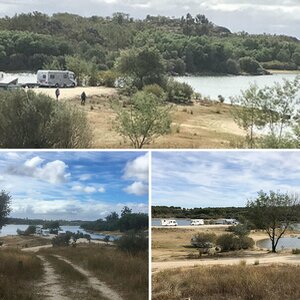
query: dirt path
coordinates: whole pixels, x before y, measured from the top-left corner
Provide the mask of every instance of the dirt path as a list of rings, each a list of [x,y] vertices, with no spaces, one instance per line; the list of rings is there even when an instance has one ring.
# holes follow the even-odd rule
[[[37,246],[33,247],[23,248],[22,251],[27,252],[37,252],[41,249],[46,248],[51,248],[52,246],[52,244],[47,245]]]
[[[42,261],[44,268],[45,273],[44,274],[43,280],[39,285],[39,286],[42,290],[43,296],[45,296],[48,298],[58,300],[71,300],[70,298],[64,295],[64,290],[60,283],[60,278],[55,272],[53,268],[49,262],[42,256],[41,255],[37,255],[38,258]]]
[[[289,264],[300,265],[300,255],[296,255],[286,254],[282,255],[274,254],[269,254],[266,256],[259,257],[257,256],[250,256],[243,258],[244,257],[230,258],[204,259],[194,260],[182,260],[174,261],[156,262],[152,262],[152,271],[153,273],[169,269],[178,268],[188,268],[196,266],[202,266],[223,265],[238,265],[241,261],[245,261],[247,265],[248,263],[253,265],[255,261],[259,261],[259,265],[263,264],[265,265],[269,265],[274,263],[279,264]]]
[[[87,277],[89,285],[94,289],[98,291],[105,297],[110,300],[122,300],[121,296],[110,288],[103,282],[100,281],[95,277],[88,271],[77,265],[75,265],[70,261],[67,259],[57,255],[53,255],[57,258],[69,264],[76,270],[82,274],[86,277]]]

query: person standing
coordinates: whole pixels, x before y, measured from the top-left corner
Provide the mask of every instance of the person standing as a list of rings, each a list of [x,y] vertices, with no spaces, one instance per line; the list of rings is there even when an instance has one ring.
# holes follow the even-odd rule
[[[86,95],[84,91],[83,91],[81,95],[81,105],[85,105],[86,97]]]
[[[57,101],[60,95],[60,91],[58,87],[55,91],[56,99]]]

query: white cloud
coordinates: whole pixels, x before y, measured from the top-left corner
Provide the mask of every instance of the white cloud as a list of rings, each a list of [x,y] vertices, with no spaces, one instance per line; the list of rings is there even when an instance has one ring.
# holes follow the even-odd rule
[[[140,156],[132,161],[131,161],[126,164],[123,177],[126,179],[138,180],[141,181],[146,182],[148,181],[149,169],[149,155],[148,153],[144,154],[146,155]]]
[[[7,167],[7,173],[11,175],[24,176],[33,177],[40,180],[48,182],[54,184],[58,184],[66,182],[70,177],[71,173],[66,173],[66,170],[68,167],[63,161],[59,160],[52,161],[47,163],[43,165],[44,160],[37,156],[25,161],[24,165],[15,165]]]
[[[144,182],[135,181],[134,183],[129,186],[125,188],[124,187],[124,191],[130,194],[133,194],[139,196],[143,195],[148,193],[148,186],[143,183]]]
[[[99,186],[98,192],[103,193],[107,190],[102,186],[100,188]]]
[[[78,192],[93,193],[97,192],[97,191],[101,193],[105,192],[105,189],[101,187],[97,190],[94,186],[83,186],[78,184],[73,186],[72,186],[71,190]]]
[[[83,188],[83,191],[87,193],[92,193],[96,192],[96,188],[91,186],[86,186],[88,187]]]
[[[86,181],[92,178],[92,174],[82,174],[81,176],[80,174],[79,180],[82,181]]]

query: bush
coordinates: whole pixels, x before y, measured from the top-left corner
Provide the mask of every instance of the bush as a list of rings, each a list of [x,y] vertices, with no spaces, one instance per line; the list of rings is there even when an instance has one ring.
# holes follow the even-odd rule
[[[236,75],[240,73],[240,66],[238,62],[236,60],[232,59],[228,59],[226,63],[227,72],[230,74],[232,74]]]
[[[239,236],[232,234],[221,234],[217,239],[217,245],[221,247],[222,251],[232,251],[251,248],[255,245],[253,239],[246,236]]]
[[[210,248],[216,241],[216,235],[213,233],[198,233],[192,237],[191,242],[192,246],[199,248]]]
[[[128,231],[127,233],[118,240],[117,241],[117,247],[122,251],[135,255],[149,251],[148,250],[148,239],[145,233],[143,232],[136,233],[133,231]]]
[[[68,247],[70,243],[71,236],[70,234],[67,234],[63,235],[57,236],[52,239],[52,243],[53,247]]]
[[[155,95],[157,97],[161,99],[165,99],[165,95],[166,96],[163,89],[157,84],[151,84],[153,85],[148,85],[144,86],[143,91],[146,93],[151,93]]]
[[[178,82],[173,79],[170,79],[167,83],[166,89],[167,95],[167,100],[171,102],[180,103],[186,103],[190,102],[193,94],[193,88],[189,85],[186,83],[182,83]]]
[[[115,87],[115,83],[118,77],[117,73],[111,70],[106,70],[108,71],[104,71],[100,72],[99,76],[100,78],[101,84],[107,87]]]
[[[297,254],[295,255],[300,254],[300,249],[296,248],[297,249],[292,249],[292,254]]]
[[[22,90],[17,90],[13,91],[0,91],[0,148],[89,148],[91,140],[91,132],[84,113],[72,107],[65,103],[54,101],[49,97],[45,95],[38,95],[31,91],[26,92]]]

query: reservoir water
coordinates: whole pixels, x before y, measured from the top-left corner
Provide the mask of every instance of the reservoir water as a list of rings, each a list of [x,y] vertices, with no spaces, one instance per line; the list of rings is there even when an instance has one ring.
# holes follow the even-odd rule
[[[296,76],[300,74],[294,73],[286,73],[282,74],[278,74],[259,76],[194,76],[174,77],[174,79],[178,81],[187,83],[193,87],[194,91],[199,93],[203,96],[209,96],[213,100],[218,100],[218,95],[222,95],[225,99],[225,103],[230,103],[230,97],[240,95],[242,90],[248,89],[251,83],[256,83],[261,89],[265,86],[272,86],[276,82],[283,83],[283,79],[291,80],[295,79]]]
[[[1,230],[0,231],[0,237],[6,236],[9,235],[17,235],[17,229],[19,229],[23,231],[27,229],[28,227],[28,225],[17,225],[11,224],[9,225],[3,226]],[[98,239],[100,240],[105,238],[103,237],[107,236],[105,234],[97,233],[91,233],[87,232],[79,226],[60,226],[62,230],[67,231],[74,232],[72,233],[77,233],[77,231],[81,232],[84,234],[88,234],[90,235],[92,239]],[[110,241],[118,239],[118,237],[116,236],[110,236]]]
[[[288,248],[299,248],[300,250],[300,237],[284,237],[279,240],[277,248],[278,250]],[[257,246],[263,248],[271,249],[271,241],[268,239],[267,239],[257,242]]]

